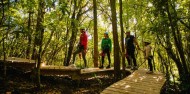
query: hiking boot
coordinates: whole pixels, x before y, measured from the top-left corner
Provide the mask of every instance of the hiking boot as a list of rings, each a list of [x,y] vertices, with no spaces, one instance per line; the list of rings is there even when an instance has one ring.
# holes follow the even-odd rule
[[[135,67],[131,68],[131,70],[138,70],[137,66],[133,66]]]
[[[102,69],[105,67],[101,66],[98,68]]]
[[[126,68],[130,69],[131,67],[131,65],[128,65]]]
[[[146,74],[152,74],[153,72],[154,71],[150,71],[146,72]]]
[[[109,64],[106,68],[106,69],[110,68],[110,66]]]

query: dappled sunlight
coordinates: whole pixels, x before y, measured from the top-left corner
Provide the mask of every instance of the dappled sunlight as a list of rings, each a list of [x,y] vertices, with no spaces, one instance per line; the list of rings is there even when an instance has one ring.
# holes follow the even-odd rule
[[[161,76],[155,76],[152,78],[154,78],[156,82],[157,80],[157,82],[163,79],[163,77]]]
[[[125,88],[127,88],[132,87],[130,85],[126,85]]]
[[[142,80],[146,78],[146,76],[143,76],[139,77],[140,80]]]
[[[42,68],[43,67],[47,65],[44,63],[41,64]]]
[[[132,78],[135,74],[132,74],[128,77]]]
[[[136,82],[139,80],[135,79],[132,81]]]
[[[121,85],[126,85],[128,83],[125,82],[123,83],[119,84]]]
[[[140,69],[134,72],[129,76],[117,82],[110,86],[110,88],[108,87],[107,91],[105,88],[105,92],[112,92],[113,89],[114,93],[116,93],[121,94],[119,93],[128,94],[132,93],[137,94],[160,94],[160,90],[162,86],[165,82],[165,80],[164,75],[160,73],[158,74],[146,74],[147,70]]]

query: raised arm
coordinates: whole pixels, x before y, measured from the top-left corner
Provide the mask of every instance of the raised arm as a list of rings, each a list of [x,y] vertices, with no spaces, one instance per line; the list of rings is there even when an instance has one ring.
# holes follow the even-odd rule
[[[138,43],[136,37],[135,39],[135,36],[133,40],[139,51],[140,50],[141,50]]]

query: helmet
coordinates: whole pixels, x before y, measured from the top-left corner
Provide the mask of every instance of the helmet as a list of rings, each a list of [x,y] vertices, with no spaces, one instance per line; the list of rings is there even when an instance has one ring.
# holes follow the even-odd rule
[[[80,30],[85,30],[85,27],[80,27]]]
[[[103,33],[107,35],[108,35],[108,32]]]
[[[144,43],[146,43],[150,44],[152,42],[148,39],[146,39],[145,38]]]

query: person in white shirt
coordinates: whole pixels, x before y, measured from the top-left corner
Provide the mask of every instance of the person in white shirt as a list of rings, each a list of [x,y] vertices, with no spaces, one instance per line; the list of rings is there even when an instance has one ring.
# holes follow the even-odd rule
[[[148,60],[149,71],[146,73],[150,74],[153,73],[153,66],[152,62],[153,56],[151,54],[152,47],[150,46],[150,42],[148,41],[144,41],[144,43],[145,47],[143,53],[144,51],[145,60]]]

